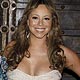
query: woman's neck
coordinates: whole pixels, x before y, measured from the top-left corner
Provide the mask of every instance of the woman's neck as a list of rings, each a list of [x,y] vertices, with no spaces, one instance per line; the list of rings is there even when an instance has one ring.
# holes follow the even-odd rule
[[[47,48],[46,42],[46,38],[45,37],[41,39],[37,38],[30,38],[30,47],[36,49],[41,49],[45,48],[43,49]]]

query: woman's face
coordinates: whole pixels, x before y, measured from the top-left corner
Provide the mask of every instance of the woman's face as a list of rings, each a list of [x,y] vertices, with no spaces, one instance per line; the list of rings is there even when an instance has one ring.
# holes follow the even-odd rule
[[[52,22],[52,17],[51,12],[47,9],[45,5],[40,5],[35,9],[31,11],[33,12],[31,12],[27,21],[27,23],[29,27],[31,33],[30,36],[34,36],[34,37],[42,39],[44,37],[46,37],[47,33],[50,31]]]

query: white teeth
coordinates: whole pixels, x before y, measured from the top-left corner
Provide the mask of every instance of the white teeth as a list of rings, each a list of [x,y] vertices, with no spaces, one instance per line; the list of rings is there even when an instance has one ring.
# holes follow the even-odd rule
[[[42,28],[38,28],[35,30],[40,31],[44,31],[46,29]]]

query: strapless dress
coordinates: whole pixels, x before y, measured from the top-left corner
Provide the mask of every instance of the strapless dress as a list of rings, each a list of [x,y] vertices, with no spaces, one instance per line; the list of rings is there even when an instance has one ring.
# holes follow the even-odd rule
[[[8,80],[60,80],[62,76],[61,77],[61,73],[57,70],[53,70],[44,74],[36,76],[32,76],[28,74],[27,74],[24,72],[18,69],[14,69],[16,70],[10,71],[7,72]]]

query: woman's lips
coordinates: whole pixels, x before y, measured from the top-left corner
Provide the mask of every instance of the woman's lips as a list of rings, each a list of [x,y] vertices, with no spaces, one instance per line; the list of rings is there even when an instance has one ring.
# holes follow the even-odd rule
[[[34,28],[37,30],[35,31],[42,32],[46,29],[44,28]]]

